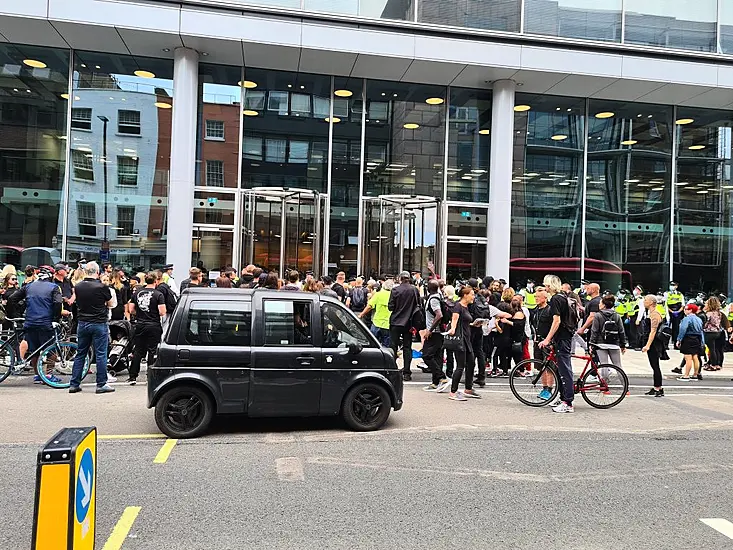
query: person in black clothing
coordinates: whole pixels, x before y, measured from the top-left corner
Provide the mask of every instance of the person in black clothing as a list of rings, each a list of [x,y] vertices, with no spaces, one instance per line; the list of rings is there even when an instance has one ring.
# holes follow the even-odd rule
[[[166,312],[162,321],[163,325],[163,330],[165,330],[171,318],[177,304],[178,299],[174,291],[168,284],[164,282],[164,275],[162,271],[157,271],[155,272],[158,281],[156,289],[163,295],[166,308]]]
[[[114,388],[108,385],[107,360],[109,339],[108,318],[108,311],[117,305],[116,295],[111,288],[103,284],[99,279],[100,274],[98,264],[92,261],[87,263],[84,269],[85,275],[84,280],[78,283],[75,288],[78,314],[78,327],[77,331],[78,345],[72,371],[72,377],[70,382],[69,393],[77,393],[82,391],[81,384],[82,373],[90,347],[94,345],[96,368],[96,394],[115,392]]]
[[[523,352],[524,342],[526,338],[525,327],[528,321],[525,317],[522,307],[522,299],[520,295],[516,295],[510,302],[510,312],[512,315],[511,319],[500,319],[499,322],[503,324],[503,330],[509,332],[509,337],[510,343],[506,358],[507,367],[503,367],[505,372],[509,371],[510,361],[512,358],[517,366],[523,359]],[[524,376],[524,373],[518,373],[519,376]]]
[[[5,278],[0,289],[0,298],[4,307],[6,318],[15,318],[22,317],[24,309],[24,304],[12,302],[11,298],[19,289],[17,273],[9,273]],[[13,328],[13,323],[9,321],[4,321],[2,325],[4,330],[9,330]]]
[[[352,288],[348,294],[346,305],[358,315],[366,308],[369,298],[368,290],[364,285],[364,279],[360,276],[355,279]]]
[[[189,271],[189,278],[182,281],[180,285],[180,290],[182,293],[184,289],[191,287],[197,287],[203,285],[203,275],[201,270],[196,267],[192,267]]]
[[[463,341],[463,350],[454,352],[456,364],[452,378],[449,399],[460,401],[466,401],[467,397],[478,398],[482,397],[472,388],[473,376],[473,354],[470,331],[473,320],[468,308],[475,298],[473,289],[468,285],[459,290],[460,300],[454,305],[450,328],[447,334],[454,335],[458,332],[461,336]],[[465,389],[463,393],[458,391],[460,380],[465,370]]]
[[[444,339],[441,333],[441,326],[447,322],[442,313],[443,297],[439,294],[439,282],[433,279],[428,282],[427,287],[428,296],[425,304],[426,329],[420,333],[423,339],[422,356],[424,361],[430,369],[432,374],[432,382],[425,391],[438,391],[442,385],[447,384],[447,379],[443,372],[443,343]]]
[[[163,331],[161,320],[167,313],[164,295],[156,288],[160,286],[157,272],[148,272],[145,277],[146,286],[137,290],[133,296],[130,308],[132,314],[136,315],[135,333],[133,339],[134,347],[132,363],[129,369],[129,378],[127,382],[131,385],[135,385],[139,374],[142,357],[147,354],[147,361],[150,366],[154,361],[154,357],[157,346],[160,342]]]
[[[474,359],[477,366],[477,371],[476,378],[474,382],[478,387],[484,387],[486,378],[486,358],[484,352],[483,339],[484,341],[483,330],[482,326],[471,326],[471,339]],[[470,278],[467,285],[474,289],[474,301],[469,306],[469,312],[472,316],[474,321],[478,319],[484,319],[488,317],[487,301],[483,295],[479,290],[479,281],[475,278]],[[473,370],[473,366],[469,366]]]
[[[337,272],[336,281],[331,287],[331,291],[332,289],[338,296],[341,301],[345,303],[347,298],[347,292],[345,288],[345,280],[346,276],[344,271]]]
[[[71,282],[68,278],[68,268],[64,263],[59,263],[54,266],[54,275],[52,282],[58,286],[61,292],[63,303],[62,315],[64,311],[70,312],[75,299],[75,295],[74,288]]]
[[[552,314],[551,316],[548,300],[548,295],[545,287],[541,285],[535,288],[536,307],[530,313],[530,319],[532,330],[534,345],[534,358],[540,360],[544,360],[544,353],[538,344],[545,339],[550,330],[552,323]]]
[[[417,289],[410,283],[411,279],[409,272],[404,271],[399,274],[400,284],[392,289],[387,307],[391,311],[390,320],[390,339],[391,347],[396,357],[400,342],[402,343],[403,357],[403,381],[411,381],[412,337],[411,329],[413,312],[419,305],[419,297]]]

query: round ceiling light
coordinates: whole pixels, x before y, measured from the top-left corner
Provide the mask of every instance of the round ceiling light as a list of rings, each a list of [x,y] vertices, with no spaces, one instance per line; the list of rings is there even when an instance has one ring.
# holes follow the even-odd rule
[[[710,192],[707,190],[701,190],[696,192],[698,193],[696,194],[707,194]]]
[[[420,125],[416,123],[406,123],[403,128],[412,130],[417,129],[421,126]]]
[[[238,84],[241,87],[243,87],[247,89],[252,89],[257,87],[257,83],[256,83],[252,81],[244,80],[246,81],[239,81]]]
[[[70,97],[71,96],[67,93],[63,93],[59,96],[63,99],[68,100]]]
[[[562,134],[559,134],[551,136],[551,139],[555,141],[562,141],[567,139],[569,137],[566,135]]]
[[[704,145],[693,145],[689,147],[689,150],[700,150],[705,149],[706,146]]]
[[[488,129],[482,129],[477,132],[481,135],[488,135],[490,134],[490,130]]]
[[[426,98],[426,103],[430,105],[439,105],[443,103],[444,103],[444,99],[436,97]]]
[[[515,105],[514,107],[514,111],[517,112],[523,112],[527,111],[531,109],[531,106],[522,104],[520,105]]]
[[[330,117],[326,117],[324,120],[329,123],[332,121],[334,124],[337,123],[341,122],[341,120],[339,117],[335,117],[331,118]]]
[[[351,97],[353,94],[353,92],[349,90],[345,89],[334,90],[334,95],[339,96],[337,97],[342,97],[346,98],[347,97]]]
[[[694,122],[694,119],[690,118],[684,118],[676,120],[676,124],[679,125],[685,125],[690,124]]]
[[[24,59],[23,62],[26,65],[30,67],[37,68],[45,68],[48,66],[43,62],[38,60],[30,59]]]
[[[155,102],[154,105],[159,108],[164,109],[170,109],[172,108],[172,104],[165,102]]]
[[[614,116],[616,114],[612,112],[600,112],[595,115],[595,118],[602,119],[610,118]]]
[[[638,143],[638,141],[633,139],[629,139],[621,142],[621,145],[634,145]]]
[[[258,111],[252,110],[243,110],[243,114],[246,116],[258,116]]]
[[[155,78],[155,74],[149,71],[143,70],[136,70],[133,75],[143,78]]]

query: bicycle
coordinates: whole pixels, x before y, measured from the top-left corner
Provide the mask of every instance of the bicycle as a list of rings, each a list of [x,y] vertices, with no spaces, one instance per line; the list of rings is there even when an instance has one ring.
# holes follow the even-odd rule
[[[543,360],[535,359],[523,360],[510,370],[510,387],[515,397],[527,406],[542,407],[555,401],[561,387],[556,355],[554,347],[550,347]],[[629,386],[628,378],[623,369],[612,364],[597,364],[593,352],[586,355],[572,355],[572,357],[586,361],[582,372],[574,384],[574,394],[580,393],[586,402],[593,407],[601,409],[608,409],[620,403],[627,394]]]
[[[11,375],[22,375],[32,364],[32,359],[37,357],[35,370],[41,381],[48,386],[61,389],[68,388],[70,384],[73,364],[77,349],[77,343],[65,340],[69,337],[70,329],[70,323],[66,321],[53,323],[54,335],[36,350],[28,355],[22,360],[17,356],[20,342],[24,339],[25,331],[23,327],[24,318],[11,318],[5,320],[13,322],[14,328],[0,342],[0,383]],[[88,374],[90,365],[88,356],[82,372],[82,379]]]

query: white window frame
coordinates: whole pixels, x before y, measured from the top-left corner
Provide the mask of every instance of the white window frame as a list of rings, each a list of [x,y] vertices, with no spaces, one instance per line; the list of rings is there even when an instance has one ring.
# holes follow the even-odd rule
[[[119,134],[133,136],[141,136],[141,112],[137,110],[123,109],[118,109],[117,133]],[[135,113],[137,116],[137,121],[133,120],[129,120],[123,121],[123,113]],[[131,129],[137,129],[137,131],[127,131]]]
[[[117,185],[123,187],[136,187],[138,183],[139,167],[139,160],[137,157],[119,156],[117,158]],[[123,178],[129,178],[133,175],[133,171],[129,168],[134,165],[134,184],[123,180]],[[132,164],[127,165],[128,162]]]
[[[117,229],[118,236],[128,236],[134,234],[135,216],[135,206],[125,205],[117,205],[117,227],[123,229]],[[126,213],[132,212],[131,220],[121,220],[121,209]],[[123,223],[129,224],[131,230],[128,232],[124,230]]]
[[[212,141],[216,141],[225,142],[225,125],[224,121],[212,119],[207,119],[205,122],[205,140]]]
[[[73,130],[90,131],[92,130],[92,115],[93,111],[92,108],[85,108],[77,107],[71,109],[71,127]],[[85,116],[79,117],[82,112]],[[86,117],[87,112],[89,116]]]
[[[77,221],[79,228],[79,236],[95,238],[97,225],[96,220],[96,204],[85,201],[76,201],[77,213]],[[94,230],[93,234],[87,235],[82,232],[82,227],[92,227]],[[88,216],[91,212],[93,216]]]
[[[74,172],[74,179],[92,183],[94,182],[94,167],[91,153],[75,149],[71,149],[71,154],[72,164]],[[88,173],[89,177],[84,177],[84,173]]]
[[[224,187],[224,163],[222,160],[210,159],[206,159],[206,186],[213,187]],[[215,177],[215,176],[219,178],[219,181],[213,184],[211,178]],[[216,170],[213,169],[213,166],[217,166]]]

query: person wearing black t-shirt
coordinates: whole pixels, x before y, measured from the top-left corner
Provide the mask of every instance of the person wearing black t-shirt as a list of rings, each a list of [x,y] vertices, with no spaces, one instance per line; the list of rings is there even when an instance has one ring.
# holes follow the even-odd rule
[[[135,335],[133,339],[134,347],[132,363],[129,369],[129,378],[127,382],[131,385],[135,385],[139,374],[142,357],[146,354],[148,365],[152,365],[157,346],[160,342],[162,334],[161,320],[166,314],[166,307],[164,295],[156,289],[158,285],[158,278],[156,272],[148,272],[145,277],[146,286],[136,291],[133,296],[130,306],[131,314],[136,315]]]
[[[551,297],[549,306],[552,317],[552,324],[546,337],[540,342],[539,347],[543,348],[554,342],[562,389],[562,401],[551,410],[560,413],[573,413],[574,409],[572,404],[574,396],[573,375],[571,360],[571,341],[575,329],[567,327],[563,324],[563,319],[568,318],[569,308],[567,295],[563,293],[561,280],[556,275],[546,275],[543,282]]]

